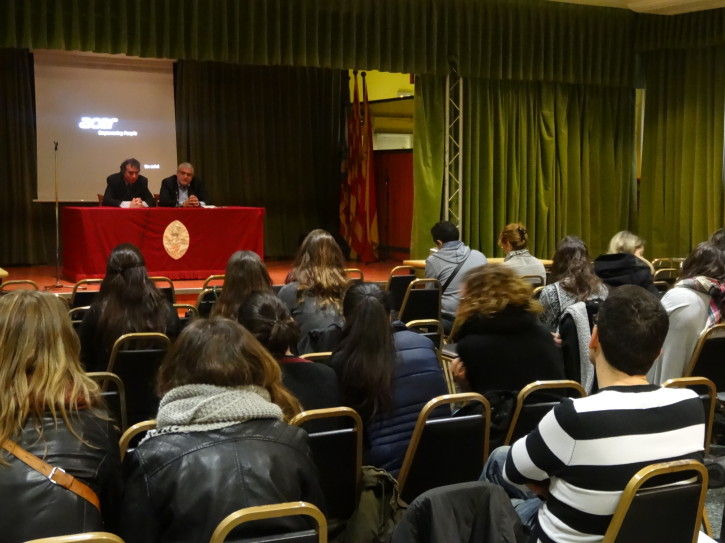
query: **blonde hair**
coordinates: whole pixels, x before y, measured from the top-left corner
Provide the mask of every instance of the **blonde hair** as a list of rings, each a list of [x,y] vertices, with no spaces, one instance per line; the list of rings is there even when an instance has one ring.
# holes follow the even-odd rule
[[[643,248],[645,244],[644,240],[635,234],[628,231],[620,231],[613,236],[609,242],[608,251],[609,254],[624,253],[634,254],[637,249]]]
[[[520,277],[509,267],[501,264],[488,264],[469,271],[464,277],[463,296],[458,307],[452,333],[454,337],[458,329],[466,320],[475,315],[489,316],[499,312],[510,306],[520,307],[528,312],[537,313],[542,312],[542,306],[532,298],[533,290],[531,284]]]
[[[525,226],[520,223],[511,223],[506,225],[499,236],[499,244],[502,248],[504,241],[510,244],[512,251],[525,249],[528,245],[528,233]]]
[[[98,386],[84,373],[79,360],[80,344],[67,313],[67,308],[63,301],[52,294],[25,290],[15,291],[0,298],[0,443],[10,439],[21,431],[28,417],[33,415],[39,422],[48,411],[56,422],[61,418],[73,435],[82,440],[73,428],[70,417],[80,409],[93,407],[101,403]],[[6,462],[0,457],[0,464]]]
[[[291,278],[299,283],[298,294],[300,298],[306,294],[318,299],[321,306],[332,305],[339,311],[341,308],[342,298],[348,285],[348,280],[344,271],[344,259],[341,249],[331,234],[322,229],[315,229],[306,236],[298,251],[293,267]]]

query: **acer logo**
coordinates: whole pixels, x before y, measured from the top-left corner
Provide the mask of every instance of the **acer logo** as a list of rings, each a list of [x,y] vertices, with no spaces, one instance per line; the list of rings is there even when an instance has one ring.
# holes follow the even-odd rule
[[[118,122],[118,118],[98,117],[81,117],[81,121],[77,124],[80,129],[108,130],[113,128],[114,123]]]

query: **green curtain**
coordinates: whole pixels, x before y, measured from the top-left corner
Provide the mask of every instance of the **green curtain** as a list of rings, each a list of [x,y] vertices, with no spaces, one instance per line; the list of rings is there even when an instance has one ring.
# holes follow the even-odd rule
[[[653,51],[643,55],[642,60],[647,86],[646,91],[642,175],[640,185],[641,235],[650,240],[652,256],[686,256],[697,243],[708,238],[711,233],[725,223],[723,212],[723,139],[725,106],[725,46],[701,49]]]
[[[299,237],[315,227],[337,230],[344,97],[348,78],[340,71],[311,68],[262,67],[187,61],[180,61],[177,66],[175,86],[176,91],[177,145],[179,160],[191,161],[207,185],[212,204],[262,206],[266,208],[266,256],[287,258],[295,252]]]
[[[662,16],[641,14],[637,15],[635,30],[635,47],[637,51],[670,50],[680,49],[701,48],[725,44],[725,8],[700,11],[673,16]]]
[[[33,63],[31,54],[26,50],[0,50],[0,117],[0,162],[3,166],[3,197],[0,202],[0,266],[43,263],[47,261],[43,222],[44,210],[39,203],[33,203],[36,193],[36,153],[35,110],[33,88]]]

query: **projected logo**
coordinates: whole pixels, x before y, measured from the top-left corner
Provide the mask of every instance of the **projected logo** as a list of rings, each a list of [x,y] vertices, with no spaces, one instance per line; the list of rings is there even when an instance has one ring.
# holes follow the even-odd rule
[[[97,135],[101,136],[134,137],[138,135],[138,132],[134,130],[114,130],[114,124],[118,123],[119,119],[115,117],[97,117],[83,116],[78,123],[78,127],[83,130],[93,130],[97,131]]]

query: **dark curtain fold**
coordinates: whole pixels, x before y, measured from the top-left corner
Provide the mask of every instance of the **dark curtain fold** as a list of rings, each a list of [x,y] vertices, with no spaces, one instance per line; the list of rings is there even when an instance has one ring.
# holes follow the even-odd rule
[[[635,46],[637,51],[645,51],[701,48],[725,44],[725,6],[724,8],[701,11],[672,16],[664,16],[639,14],[636,21]]]
[[[26,50],[0,50],[0,143],[0,162],[3,166],[3,197],[0,201],[0,264],[5,265],[35,264],[47,262],[43,222],[43,211],[47,211],[38,203],[33,203],[36,193],[36,144],[33,63],[31,54]]]
[[[337,231],[344,98],[347,79],[342,71],[308,68],[266,67],[180,61],[177,65],[175,85],[176,89],[177,144],[179,159],[192,162],[207,185],[211,202],[218,205],[262,206],[266,208],[265,235],[267,256],[288,257],[295,252],[299,237],[311,229],[318,227]]]

